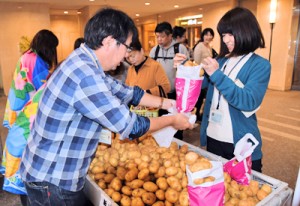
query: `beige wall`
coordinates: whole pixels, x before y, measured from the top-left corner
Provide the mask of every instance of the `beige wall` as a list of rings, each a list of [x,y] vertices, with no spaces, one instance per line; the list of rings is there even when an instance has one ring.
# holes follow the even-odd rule
[[[57,48],[58,60],[59,62],[67,58],[68,55],[73,51],[73,47],[75,40],[79,37],[81,37],[80,30],[79,25],[78,27],[79,16],[77,15],[51,15],[50,19],[51,25],[51,30],[59,39],[59,44]]]
[[[1,81],[6,95],[8,92],[9,88],[15,68],[17,62],[20,56],[18,45],[20,40],[20,37],[24,35],[32,38],[36,32],[42,29],[49,29],[50,25],[49,10],[47,4],[33,4],[11,3],[4,3],[0,2],[0,46],[1,44],[0,53],[0,68],[2,76]],[[17,8],[21,6],[23,8]]]

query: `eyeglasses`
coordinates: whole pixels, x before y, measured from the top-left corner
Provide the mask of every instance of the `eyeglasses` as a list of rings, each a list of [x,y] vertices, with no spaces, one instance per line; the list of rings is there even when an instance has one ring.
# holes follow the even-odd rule
[[[125,50],[129,53],[133,50],[132,47],[129,46],[124,43],[121,42],[117,40],[115,41],[119,44],[121,44],[125,46],[127,50]]]

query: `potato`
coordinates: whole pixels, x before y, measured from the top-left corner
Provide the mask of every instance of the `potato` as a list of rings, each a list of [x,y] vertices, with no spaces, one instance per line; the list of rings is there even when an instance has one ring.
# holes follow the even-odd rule
[[[181,184],[183,188],[186,188],[188,184],[188,180],[186,175],[184,174],[181,181]]]
[[[136,188],[138,189],[134,189],[132,192],[132,196],[135,197],[141,197],[143,193],[147,192],[145,189],[141,188]]]
[[[102,173],[106,170],[105,169],[103,166],[100,166],[96,165],[98,166],[94,166],[91,171],[92,174]]]
[[[231,178],[229,174],[226,172],[224,172],[224,182],[230,183],[231,182]]]
[[[129,184],[132,189],[142,188],[141,187],[143,186],[144,182],[145,181],[138,179],[136,179],[132,181],[131,180],[130,184]]]
[[[156,192],[158,190],[158,186],[154,183],[149,181],[147,183],[146,181],[143,185],[143,187],[146,191],[151,192]]]
[[[141,197],[133,197],[131,202],[132,206],[144,206],[144,203]]]
[[[148,156],[150,155],[144,154],[141,156],[141,160],[145,162],[150,162],[151,160],[152,159]]]
[[[255,195],[256,195],[259,189],[259,185],[258,181],[252,180],[250,180],[249,186],[254,196]]]
[[[173,167],[169,167],[165,169],[167,170],[165,172],[167,176],[173,176],[177,174],[178,172],[178,171],[177,167],[171,166]]]
[[[156,174],[155,175],[156,179],[157,178],[165,176],[165,167],[161,166],[161,168],[160,166]]]
[[[125,176],[127,172],[127,170],[123,167],[120,166],[117,168],[116,175],[120,180],[125,180]]]
[[[187,189],[183,189],[185,190],[182,190],[179,196],[179,200],[180,206],[189,206],[189,198]]]
[[[205,178],[204,179],[205,184],[207,182],[211,182],[215,181],[215,177],[211,176],[209,176]]]
[[[131,206],[131,198],[125,195],[122,195],[124,196],[120,199],[122,200],[120,201],[122,206]]]
[[[189,168],[191,172],[195,172],[207,169],[210,169],[212,166],[210,162],[208,161],[204,161],[200,160],[202,161],[197,160],[197,161],[190,165]]]
[[[119,202],[121,199],[121,194],[120,193],[115,191],[116,192],[113,192],[111,197],[114,202]]]
[[[173,155],[171,152],[168,151],[163,153],[159,156],[163,159],[171,159]]]
[[[156,181],[157,186],[161,189],[164,190],[165,190],[169,187],[167,182],[166,178],[162,177],[159,177]]]
[[[272,192],[272,188],[268,185],[267,184],[263,184],[260,189],[263,190],[268,194],[270,194]]]
[[[160,200],[165,200],[165,194],[164,190],[160,189],[155,192],[156,197]]]
[[[108,188],[104,190],[106,194],[110,197],[111,197],[113,192],[115,192],[114,189],[110,188]]]
[[[129,182],[137,178],[138,173],[138,169],[134,168],[130,169],[125,175],[125,180]]]
[[[160,167],[160,165],[158,161],[157,160],[153,160],[153,162],[152,160],[149,166],[149,171],[154,174],[155,173],[157,173]]]
[[[102,189],[104,189],[102,190],[106,189],[106,182],[105,184],[104,180],[102,180],[98,182],[98,186]]]
[[[165,193],[165,197],[168,202],[173,203],[177,202],[178,198],[179,200],[179,195],[177,191],[171,188],[168,188],[166,192]]]
[[[109,174],[116,174],[116,170],[115,167],[114,167],[110,165],[106,168],[106,172]],[[108,164],[109,164],[109,163],[108,162]]]
[[[203,184],[204,182],[204,178],[197,178],[193,180],[193,183],[197,185]]]
[[[138,169],[141,170],[145,168],[148,168],[149,164],[150,163],[144,162],[143,161],[138,165]]]
[[[179,192],[182,190],[182,187],[180,182],[179,179],[174,176],[170,176],[172,177],[168,177],[167,180],[168,183],[171,188],[174,189]]]
[[[265,190],[259,189],[261,190],[258,190],[257,194],[257,198],[260,200],[264,199],[268,194],[267,193]]]
[[[148,170],[150,169],[145,168],[141,170],[140,170],[138,174],[138,179],[144,180],[142,179],[144,179],[148,176],[149,176],[150,171]]]
[[[196,153],[191,151],[189,152],[185,155],[185,163],[189,165],[193,164],[198,158],[199,155]]]
[[[179,165],[182,171],[185,172],[186,172],[186,164],[184,160],[181,160],[179,163]]]
[[[122,187],[121,190],[122,193],[128,196],[131,196],[132,194],[132,190],[128,185],[127,187],[126,185]]]
[[[104,180],[106,183],[110,183],[115,177],[115,175],[113,174],[107,174],[104,176]]]
[[[180,152],[186,154],[188,151],[188,145],[185,144],[181,146],[179,150]]]
[[[136,150],[128,150],[128,159],[133,159],[142,157],[141,156],[141,155],[140,151]]]
[[[104,178],[106,174],[104,173],[98,173],[94,175],[94,180],[99,180]]]
[[[142,194],[142,199],[145,204],[149,205],[153,205],[156,201],[156,195],[154,193],[150,192],[146,192]]]
[[[116,177],[113,179],[112,180],[110,184],[110,187],[114,189],[116,191],[120,191],[122,187],[122,183],[120,179],[117,177]]]
[[[171,167],[173,164],[171,160],[168,159],[163,161],[163,166],[166,168]]]
[[[164,202],[160,201],[158,201],[156,202],[151,206],[165,206]]]
[[[189,60],[185,62],[184,65],[185,66],[189,67],[193,67],[194,65],[192,61]]]

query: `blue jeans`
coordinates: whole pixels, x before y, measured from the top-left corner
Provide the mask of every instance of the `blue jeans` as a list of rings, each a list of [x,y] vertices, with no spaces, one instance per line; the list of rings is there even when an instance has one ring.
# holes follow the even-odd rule
[[[25,186],[28,194],[28,206],[84,206],[88,205],[85,194],[84,194],[83,190],[75,192],[65,190],[57,186],[47,182],[25,182]]]

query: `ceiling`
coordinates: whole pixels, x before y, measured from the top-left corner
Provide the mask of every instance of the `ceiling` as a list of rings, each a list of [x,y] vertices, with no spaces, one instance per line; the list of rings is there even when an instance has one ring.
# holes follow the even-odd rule
[[[82,8],[86,6],[110,6],[117,9],[121,10],[127,13],[130,17],[135,18],[137,13],[142,17],[151,15],[164,13],[170,11],[186,8],[197,6],[201,7],[201,5],[206,4],[224,1],[226,0],[94,0],[93,2],[88,0],[22,0],[0,0],[0,2],[20,2],[20,7],[25,3],[45,3],[50,5],[51,13],[59,14],[59,12],[63,13],[64,10],[71,10],[71,12]],[[146,1],[150,3],[150,6],[145,6]],[[174,5],[178,5],[178,8],[174,8]]]

